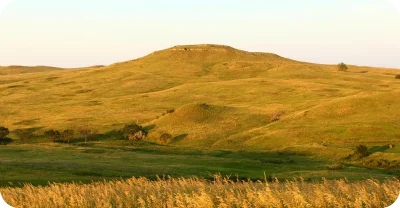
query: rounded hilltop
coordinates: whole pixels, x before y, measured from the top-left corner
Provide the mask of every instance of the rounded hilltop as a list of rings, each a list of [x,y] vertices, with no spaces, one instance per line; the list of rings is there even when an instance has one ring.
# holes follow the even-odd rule
[[[226,45],[210,44],[200,44],[196,45],[178,45],[168,49],[166,50],[179,51],[241,51],[239,50],[234,48]],[[244,50],[243,52],[245,52]]]
[[[161,60],[161,59],[168,60],[191,61],[226,61],[238,59],[239,60],[278,60],[288,60],[275,54],[270,53],[250,52],[245,51],[234,48],[230,46],[225,45],[209,44],[200,44],[196,45],[178,45],[164,50],[156,51],[149,55],[142,58],[147,58]]]
[[[238,49],[235,48],[227,45],[211,44],[197,44],[195,45],[176,45],[176,46],[160,51],[176,51],[199,52],[227,52],[239,54],[248,54],[259,55],[266,54],[275,55],[277,54],[268,53],[250,52]]]
[[[155,52],[151,54],[169,53],[178,52],[206,52],[211,53],[215,52],[230,53],[239,53],[244,54],[249,52],[244,51],[236,49],[232,47],[226,45],[208,44],[199,44],[195,45],[177,45],[163,50],[155,51]]]

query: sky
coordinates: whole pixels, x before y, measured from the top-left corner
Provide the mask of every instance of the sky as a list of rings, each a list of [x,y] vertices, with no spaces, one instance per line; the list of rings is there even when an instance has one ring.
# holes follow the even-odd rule
[[[70,68],[97,65],[105,65],[138,58],[153,52],[177,45],[209,43],[227,45],[240,49],[253,52],[269,52],[293,59],[317,63],[336,64],[340,62],[357,65],[400,68],[400,14],[392,4],[383,0],[256,0],[249,1],[239,0],[205,0],[197,1],[175,0],[43,0],[14,0],[5,7],[0,15],[0,66],[15,65],[45,65]]]

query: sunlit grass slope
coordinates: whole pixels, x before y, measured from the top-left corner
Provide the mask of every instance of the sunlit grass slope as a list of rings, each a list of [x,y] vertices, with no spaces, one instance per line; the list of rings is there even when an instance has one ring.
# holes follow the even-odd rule
[[[194,45],[192,46],[179,46],[156,52],[142,58],[108,66],[66,70],[56,70],[34,73],[0,75],[0,124],[12,129],[29,128],[39,128],[38,133],[49,128],[65,129],[87,124],[103,132],[113,129],[121,128],[124,124],[138,121],[143,125],[154,125],[147,139],[158,142],[160,134],[169,133],[173,138],[168,145],[201,147],[202,148],[244,150],[287,150],[318,154],[328,156],[342,156],[348,154],[355,145],[363,143],[369,146],[381,146],[390,143],[400,143],[400,81],[394,78],[399,71],[392,69],[382,69],[366,67],[350,66],[348,72],[341,72],[333,65],[323,65],[300,62],[267,53],[252,53],[235,49],[227,46],[211,45]],[[394,149],[387,150],[383,157],[399,159],[400,148],[398,144]],[[169,109],[177,109],[174,113],[161,115]],[[271,119],[276,113],[280,114],[279,119]]]
[[[32,67],[20,66],[11,66],[3,67],[5,66],[0,66],[0,75],[7,75],[18,74],[29,73],[42,72],[46,72],[56,70],[61,70],[60,68],[43,66],[36,66]]]

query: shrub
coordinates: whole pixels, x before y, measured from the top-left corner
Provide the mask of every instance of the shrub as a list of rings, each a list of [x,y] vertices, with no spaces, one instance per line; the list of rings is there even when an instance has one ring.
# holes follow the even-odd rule
[[[144,139],[146,135],[146,133],[143,129],[143,127],[137,124],[128,124],[130,125],[125,125],[125,127],[121,130],[124,135],[124,137],[130,141],[138,141]]]
[[[395,76],[396,79],[400,79],[400,74],[399,74]]]
[[[279,121],[282,115],[284,115],[285,112],[281,111],[277,112],[276,112],[271,115],[270,122],[274,122]]]
[[[142,130],[143,128],[143,127],[137,124],[128,124],[127,126],[126,124],[122,130],[123,135],[124,133],[124,137],[126,137],[127,138],[129,134],[134,133],[135,133]]]
[[[12,139],[7,137],[3,137],[5,138],[0,138],[0,145],[6,145],[12,142]]]
[[[57,130],[52,129],[50,130],[44,132],[46,133],[44,133],[47,138],[53,142],[55,142],[60,139],[61,135],[59,131]]]
[[[204,109],[210,109],[211,107],[211,106],[205,103],[201,104],[200,103],[200,107]]]
[[[68,129],[69,130],[64,130],[61,134],[61,136],[64,142],[68,141],[66,142],[70,143],[70,140],[73,139],[74,135],[74,130]]]
[[[18,131],[19,137],[22,141],[27,141],[29,140],[34,136],[32,131],[29,129],[22,129]]]
[[[97,131],[93,131],[93,130],[90,126],[86,125],[82,125],[84,126],[80,126],[78,130],[81,137],[83,137],[85,141],[85,144],[88,140],[88,139],[96,137],[97,133]]]
[[[2,145],[6,145],[12,142],[12,139],[7,137],[7,136],[9,133],[9,129],[5,127],[2,127],[1,125],[0,130],[0,144]]]
[[[162,143],[166,144],[171,140],[172,136],[171,134],[167,133],[163,133],[162,135],[161,133],[160,139]]]
[[[166,116],[164,115],[170,114],[175,112],[175,109],[170,109],[165,112],[163,112],[161,116]],[[159,118],[158,116],[157,119]]]
[[[175,111],[175,109],[169,109],[169,111],[168,109],[166,113],[168,114],[176,112]]]
[[[342,62],[343,63],[339,63],[338,66],[337,65],[339,71],[347,71],[348,69],[347,65]]]
[[[350,155],[346,158],[356,160],[361,159],[365,157],[369,156],[368,149],[365,145],[361,144],[357,146],[353,154]]]
[[[368,150],[368,149],[365,145],[361,144],[357,146],[355,152],[355,154],[359,155],[361,158],[366,157],[369,155]]]
[[[5,127],[1,126],[0,129],[0,139],[6,138],[6,137],[9,133],[9,129]]]
[[[131,142],[139,141],[145,138],[145,134],[141,131],[137,131],[139,132],[127,134],[129,135],[127,137],[130,142]]]

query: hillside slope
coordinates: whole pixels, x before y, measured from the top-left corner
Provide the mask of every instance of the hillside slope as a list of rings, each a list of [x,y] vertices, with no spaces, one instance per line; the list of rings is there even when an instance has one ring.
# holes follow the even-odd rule
[[[400,143],[399,127],[400,123],[400,81],[393,79],[398,70],[351,66],[347,72],[338,72],[335,65],[325,65],[306,63],[287,59],[274,54],[245,52],[227,46],[211,45],[193,45],[191,46],[178,46],[153,53],[140,59],[119,63],[104,67],[93,67],[69,70],[53,70],[48,72],[4,75],[0,76],[1,117],[0,124],[12,129],[29,128],[38,128],[39,132],[49,128],[76,128],[80,125],[89,125],[103,132],[114,129],[121,128],[124,124],[138,121],[143,125],[156,125],[149,133],[149,140],[156,141],[162,132],[167,132],[180,139],[170,145],[194,146],[202,148],[266,150],[275,149],[290,149],[298,151],[308,150],[319,151],[324,154],[336,154],[338,148],[344,154],[357,144],[384,145],[389,142]],[[177,109],[173,114],[162,115],[167,109]],[[281,115],[271,123],[275,114]],[[397,146],[392,152],[400,152]]]
[[[45,72],[56,70],[61,70],[61,68],[52,67],[42,66],[36,66],[32,67],[26,66],[9,66],[3,67],[5,66],[0,66],[0,76],[3,75],[23,74],[26,73]]]

